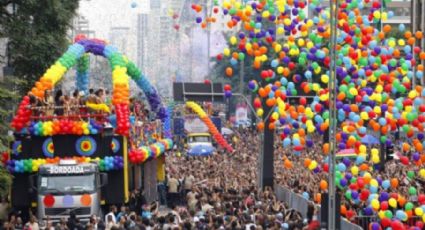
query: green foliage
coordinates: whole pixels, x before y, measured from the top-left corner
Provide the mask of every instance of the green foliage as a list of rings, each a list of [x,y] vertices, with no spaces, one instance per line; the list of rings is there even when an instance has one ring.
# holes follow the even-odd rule
[[[10,80],[14,78],[8,78],[0,83],[0,104],[2,105],[0,108],[0,152],[8,150],[8,145],[11,140],[11,136],[8,136],[8,132],[10,129],[9,124],[15,110],[18,105],[18,93],[13,91],[15,88],[15,86],[23,83],[22,81]]]
[[[67,32],[71,27],[73,18],[78,7],[78,0],[24,0],[26,1],[13,0],[0,2],[0,37],[7,37],[9,41],[11,60],[11,64],[15,69],[15,75],[21,79],[26,80],[26,83],[19,86],[21,92],[26,92],[32,87],[34,83],[44,72],[65,50],[69,43],[67,36]],[[6,6],[15,4],[15,12],[6,11]]]
[[[12,177],[9,172],[7,172],[1,165],[0,167],[0,197],[6,197],[8,194],[10,190],[12,183]]]

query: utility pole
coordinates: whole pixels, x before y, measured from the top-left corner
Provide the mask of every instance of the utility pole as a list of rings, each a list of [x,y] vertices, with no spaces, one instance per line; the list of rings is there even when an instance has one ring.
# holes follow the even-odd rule
[[[328,177],[329,184],[328,217],[328,226],[327,226],[329,230],[336,230],[336,212],[340,210],[336,206],[336,193],[335,174],[336,138],[336,127],[337,123],[336,108],[336,97],[337,93],[336,91],[337,87],[336,86],[337,82],[336,75],[336,56],[337,34],[337,23],[338,5],[338,1],[330,1],[330,32],[331,36],[330,45],[330,59],[331,59],[329,72],[330,74],[330,79],[328,84],[329,92],[329,107],[330,115],[329,138],[330,142],[329,169],[329,179]]]

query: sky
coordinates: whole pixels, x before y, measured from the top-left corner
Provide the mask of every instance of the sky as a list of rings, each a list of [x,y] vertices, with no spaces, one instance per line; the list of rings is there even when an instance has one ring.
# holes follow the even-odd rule
[[[78,10],[79,14],[86,17],[89,21],[89,25],[90,29],[96,31],[96,37],[101,38],[108,39],[109,33],[109,28],[115,26],[124,26],[132,28],[135,28],[137,21],[137,13],[149,12],[149,0],[80,0],[80,6]],[[133,8],[134,3],[136,7]]]

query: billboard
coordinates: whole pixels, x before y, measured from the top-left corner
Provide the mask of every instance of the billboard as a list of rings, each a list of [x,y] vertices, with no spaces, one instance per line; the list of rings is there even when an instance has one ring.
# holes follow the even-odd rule
[[[246,103],[239,103],[236,105],[236,109],[235,120],[237,124],[245,124],[248,120],[248,107]]]
[[[209,133],[208,128],[204,123],[198,116],[194,115],[189,115],[185,117],[184,128],[186,133]]]

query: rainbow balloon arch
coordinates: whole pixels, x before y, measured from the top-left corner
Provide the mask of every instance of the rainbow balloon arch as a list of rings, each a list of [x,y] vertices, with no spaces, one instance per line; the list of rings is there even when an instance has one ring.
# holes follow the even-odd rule
[[[29,93],[37,98],[42,99],[46,90],[52,90],[62,79],[66,72],[76,65],[77,66],[76,89],[80,92],[84,92],[87,96],[89,84],[89,53],[98,56],[104,57],[108,59],[112,70],[112,103],[116,116],[116,125],[114,132],[118,135],[126,137],[130,136],[129,85],[129,78],[131,78],[144,93],[152,111],[156,114],[157,119],[161,120],[163,127],[163,139],[158,139],[157,142],[148,146],[134,147],[130,151],[129,158],[131,163],[140,164],[150,159],[154,159],[173,147],[170,120],[170,113],[162,103],[157,91],[150,83],[133,62],[129,60],[123,55],[113,46],[100,39],[88,39],[82,36],[77,36],[73,45],[69,46],[68,50],[51,66],[35,84]],[[30,107],[30,96],[24,96],[19,106],[16,114],[11,123],[11,127],[18,133],[22,132],[24,128],[28,128],[29,134],[37,136],[70,135],[90,135],[97,134],[102,130],[101,126],[95,124],[90,121],[75,121],[63,120],[31,122],[32,111]],[[50,159],[32,159],[18,160],[8,159],[8,165],[13,166],[14,172],[32,172],[37,170],[40,164],[59,161],[57,156]],[[122,158],[112,157],[107,156],[103,159],[98,158],[92,159],[89,157],[77,157],[78,161],[88,161],[93,160],[99,162],[101,169],[108,170],[118,169],[122,168]],[[100,105],[88,105],[90,108],[107,112],[110,109]]]

